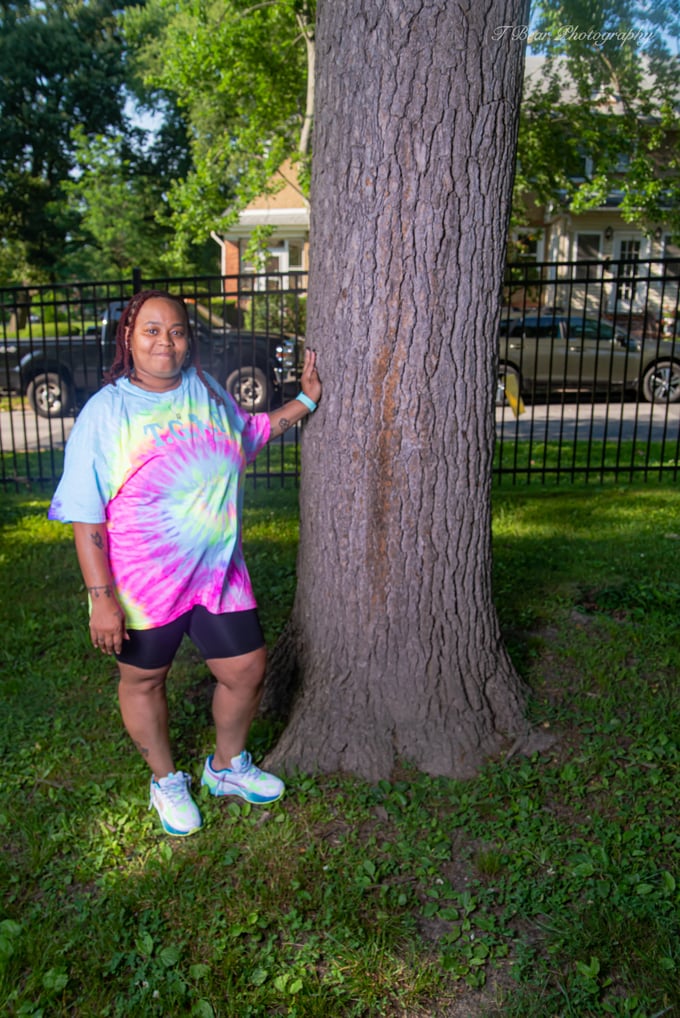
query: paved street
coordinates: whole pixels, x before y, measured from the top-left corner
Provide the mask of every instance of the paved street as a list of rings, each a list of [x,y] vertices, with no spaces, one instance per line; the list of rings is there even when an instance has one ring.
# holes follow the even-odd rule
[[[680,404],[662,406],[632,402],[607,406],[604,402],[592,405],[567,404],[563,407],[560,403],[527,405],[525,413],[516,420],[508,406],[496,411],[496,428],[498,437],[507,442],[517,438],[524,441],[530,437],[536,442],[561,440],[572,442],[575,436],[585,441],[605,439],[611,441],[635,439],[642,442],[661,440],[665,430],[667,442],[677,442],[680,425]],[[0,450],[6,454],[14,448],[18,451],[54,448],[59,449],[63,447],[73,425],[73,417],[56,420],[43,420],[29,410],[0,411]]]
[[[20,410],[4,411],[0,412],[0,450],[6,454],[14,449],[18,452],[52,448],[56,449],[63,448],[73,425],[75,419],[71,417],[62,419],[46,420],[38,417],[27,407],[25,411]]]
[[[630,402],[622,404],[612,404],[607,406],[605,402],[587,405],[572,403],[563,406],[559,403],[527,405],[524,413],[516,420],[508,406],[496,412],[496,434],[506,442],[515,439],[526,440],[530,438],[535,442],[563,440],[570,443],[576,438],[583,441],[603,439],[614,442],[619,440],[660,441],[665,433],[667,441],[673,442],[677,441],[680,423],[680,404],[660,405]]]

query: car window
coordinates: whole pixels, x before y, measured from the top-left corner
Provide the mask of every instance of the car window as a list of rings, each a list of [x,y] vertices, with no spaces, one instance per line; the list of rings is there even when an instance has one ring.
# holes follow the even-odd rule
[[[612,327],[608,323],[599,321],[595,319],[587,319],[581,320],[571,321],[569,329],[571,337],[578,338],[592,339],[604,342],[608,342],[612,339],[613,333]]]
[[[551,339],[559,335],[559,320],[551,320],[547,322],[527,322],[523,331],[526,338],[535,339]]]

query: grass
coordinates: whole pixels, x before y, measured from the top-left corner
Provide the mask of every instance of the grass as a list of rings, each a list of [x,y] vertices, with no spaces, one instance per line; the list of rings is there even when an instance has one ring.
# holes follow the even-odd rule
[[[680,474],[678,440],[662,442],[578,442],[574,443],[514,441],[506,439],[496,444],[493,468],[495,478],[504,486],[513,485],[570,486],[575,482],[589,481],[597,484],[618,485],[622,482],[632,483],[635,479],[676,482]],[[55,445],[54,449],[28,453],[0,452],[0,484],[8,490],[19,490],[42,482],[50,490],[61,475],[63,450]],[[295,445],[274,443],[260,456],[254,469],[262,479],[267,472],[276,480],[279,474],[292,478],[299,470],[299,450]],[[59,438],[58,422],[55,422],[55,438]]]
[[[83,594],[68,529],[45,521],[46,500],[29,495],[4,495],[1,505],[0,586],[5,624],[0,652],[0,744],[4,765],[0,804],[0,888],[0,1010],[11,1016],[218,1016],[232,1018],[389,1016],[393,1018],[575,1018],[680,1016],[680,828],[678,824],[680,548],[677,490],[669,484],[545,490],[517,486],[494,493],[495,580],[500,618],[515,664],[531,688],[530,714],[537,728],[556,740],[541,753],[490,762],[475,780],[463,782],[425,777],[404,765],[391,781],[372,786],[348,776],[296,776],[282,801],[265,810],[200,797],[207,830],[185,842],[168,840],[146,806],[147,775],[122,730],[115,697],[115,668],[88,645]],[[297,532],[295,492],[258,489],[247,498],[246,548],[269,642],[281,631],[293,597]],[[172,731],[180,765],[195,773],[211,742],[208,673],[188,647],[181,650],[170,686]],[[277,735],[271,724],[258,721],[250,747],[259,758]]]

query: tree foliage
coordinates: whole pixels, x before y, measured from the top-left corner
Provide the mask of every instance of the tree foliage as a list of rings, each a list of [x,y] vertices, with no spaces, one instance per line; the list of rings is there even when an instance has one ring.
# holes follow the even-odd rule
[[[105,277],[113,271],[116,276],[126,276],[135,267],[141,267],[146,274],[161,273],[164,267],[164,257],[167,247],[166,232],[156,221],[156,214],[161,198],[160,192],[161,182],[153,171],[153,163],[139,155],[124,135],[88,137],[78,129],[75,134],[78,145],[75,154],[78,171],[73,178],[65,181],[63,188],[68,205],[78,224],[64,264],[74,278]]]
[[[242,206],[263,187],[285,156],[300,153],[302,179],[308,177],[308,141],[313,98],[315,0],[144,0],[4,0],[0,7],[0,279],[60,278],[94,265],[110,275],[132,261],[148,272],[198,268],[196,244],[211,247],[210,232],[226,228]],[[680,28],[677,6],[658,0],[536,0],[532,22],[532,48],[547,58],[542,82],[526,90],[522,108],[515,199],[516,218],[531,199],[578,212],[602,203],[612,190],[620,191],[623,217],[651,229],[663,221],[680,235],[680,133],[677,126],[680,68],[668,45]],[[130,127],[129,98],[156,118],[151,138]],[[509,30],[528,33],[526,26],[510,26]]]
[[[63,198],[62,184],[74,167],[74,142],[70,131],[75,124],[88,136],[123,127],[125,65],[120,34],[114,14],[124,0],[55,0],[7,0],[0,9],[0,120],[3,129],[0,150],[0,233],[5,253],[13,252],[35,270],[51,275],[63,252],[74,222],[71,210]]]
[[[273,0],[258,3],[247,0],[149,0],[146,4],[125,13],[125,35],[136,54],[136,65],[146,88],[172,96],[188,122],[192,168],[187,174],[174,180],[167,196],[178,250],[189,240],[200,241],[229,221],[229,211],[262,190],[285,156],[300,148],[300,138],[306,123],[308,52],[313,33],[314,5],[310,0]]]
[[[667,40],[677,36],[680,20],[677,7],[660,0],[639,3],[631,0],[537,0],[530,39],[533,50],[546,56],[542,77],[525,88],[521,117],[515,205],[517,209],[530,197],[578,212],[603,204],[609,193],[620,192],[622,217],[650,229],[661,222],[670,223],[675,233],[680,233],[680,135],[677,118],[680,95],[680,60],[670,52]]]

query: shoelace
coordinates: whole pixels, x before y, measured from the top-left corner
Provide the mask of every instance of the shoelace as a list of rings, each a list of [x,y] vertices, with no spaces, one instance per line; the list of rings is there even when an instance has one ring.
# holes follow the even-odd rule
[[[253,779],[257,779],[262,775],[258,772],[258,768],[253,764],[251,754],[243,750],[238,759],[239,763],[238,769],[233,768],[215,772],[219,777],[219,781],[223,783],[230,782],[235,779],[249,776]]]
[[[239,757],[239,769],[237,773],[244,775],[246,775],[256,770],[256,769],[252,761],[251,755],[244,750]]]
[[[185,803],[189,797],[188,787],[190,780],[178,774],[169,779],[165,778],[163,786],[159,786],[163,794],[169,799],[173,806],[177,806]]]

